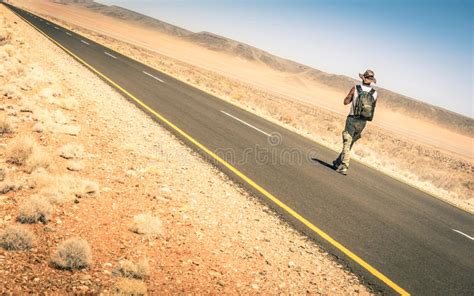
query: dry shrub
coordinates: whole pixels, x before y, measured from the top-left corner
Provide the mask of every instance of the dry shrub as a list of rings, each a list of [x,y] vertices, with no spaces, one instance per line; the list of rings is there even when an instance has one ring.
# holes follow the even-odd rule
[[[119,272],[121,276],[129,278],[142,279],[144,279],[149,276],[150,271],[150,267],[147,259],[143,259],[135,263],[129,260],[125,260],[121,262],[121,266],[120,267],[117,271]]]
[[[57,101],[57,105],[66,110],[75,110],[77,109],[79,105],[77,101],[74,97],[67,97]]]
[[[7,53],[9,57],[13,57],[16,51],[17,51],[15,47],[13,45],[9,44],[3,46],[3,50]]]
[[[39,94],[40,96],[41,97],[45,99],[50,103],[52,103],[56,102],[56,98],[61,96],[62,95],[62,91],[60,87],[58,86],[54,86],[52,87],[48,87],[41,90]]]
[[[153,235],[157,235],[162,234],[162,224],[160,219],[149,214],[141,214],[134,216],[132,225],[131,225],[129,229],[133,232],[134,232],[138,234]]]
[[[61,125],[64,125],[68,123],[69,121],[69,120],[60,110],[56,110],[51,113],[51,117],[53,121]]]
[[[29,173],[30,173],[39,168],[43,168],[46,169],[50,167],[52,163],[52,160],[50,155],[43,149],[39,147],[35,147],[32,152],[30,156],[26,159],[25,166],[25,171]]]
[[[77,193],[81,191],[81,180],[71,176],[67,175],[63,175],[61,176],[54,176],[52,183],[45,187],[40,190],[40,193],[48,197],[51,202],[57,204],[63,204],[73,202],[77,199]]]
[[[0,234],[0,246],[7,250],[26,250],[31,248],[32,244],[33,236],[31,232],[22,226],[16,225],[11,225],[6,228],[3,233]]]
[[[53,254],[51,258],[51,262],[56,268],[69,270],[76,269],[81,269],[87,267],[91,264],[92,259],[90,247],[87,241],[79,238],[71,238],[61,243]]]
[[[99,191],[99,187],[98,183],[93,181],[87,180],[82,180],[79,182],[79,186],[75,188],[75,194],[78,198],[89,197],[98,197],[100,193]]]
[[[0,61],[7,61],[9,58],[9,56],[7,52],[2,48],[0,48]],[[0,76],[6,76],[6,72],[5,74],[3,67],[1,70],[0,68]]]
[[[34,188],[40,189],[44,187],[51,186],[55,183],[56,178],[43,168],[40,168],[33,170],[28,181],[28,183],[29,187]]]
[[[33,131],[39,133],[43,133],[45,129],[44,128],[43,124],[41,123],[36,123],[33,127]]]
[[[20,98],[20,94],[14,85],[7,85],[3,87],[1,93],[3,98],[13,100],[11,99],[16,99]]]
[[[67,159],[78,159],[83,157],[84,151],[84,146],[80,144],[70,143],[63,146],[59,149],[59,155],[64,158]]]
[[[45,187],[39,191],[39,195],[40,194],[49,200],[51,203],[56,204],[62,204],[71,203],[75,201],[76,200],[76,196],[69,190],[62,188],[50,187]]]
[[[100,196],[99,186],[95,181],[85,180],[69,175],[51,175],[45,169],[40,168],[32,172],[30,179],[28,181],[30,187],[38,190],[41,195],[49,199],[50,202],[54,204],[61,204],[73,202],[78,198],[91,198]]]
[[[69,161],[66,166],[68,170],[73,171],[80,171],[84,169],[84,165],[83,162],[79,161]]]
[[[0,183],[0,194],[5,194],[11,191],[16,191],[21,189],[22,187],[22,185],[20,181],[12,179],[8,179],[3,181]]]
[[[139,296],[146,295],[147,291],[147,289],[146,285],[143,281],[132,279],[125,278],[120,280],[115,284],[114,290],[115,294],[125,296]]]
[[[6,45],[6,44],[11,42],[11,33],[8,31],[0,31],[0,46],[2,46]]]
[[[24,103],[20,106],[19,111],[22,112],[29,113],[33,113],[34,107],[30,102],[22,102]]]
[[[49,221],[52,213],[53,209],[50,203],[46,197],[34,195],[27,199],[22,202],[19,207],[19,212],[17,220],[22,223],[32,223],[41,222],[45,224]]]
[[[11,124],[7,116],[3,115],[0,115],[0,135],[12,133],[13,131],[12,125]]]
[[[21,135],[23,136],[16,137],[12,142],[7,148],[6,153],[7,161],[11,163],[19,165],[23,165],[32,153],[35,146],[36,146],[36,142],[34,140],[31,136],[27,136]]]
[[[73,136],[76,136],[80,134],[81,128],[80,126],[72,125],[51,124],[50,124],[49,129],[51,132],[56,133],[61,133]]]

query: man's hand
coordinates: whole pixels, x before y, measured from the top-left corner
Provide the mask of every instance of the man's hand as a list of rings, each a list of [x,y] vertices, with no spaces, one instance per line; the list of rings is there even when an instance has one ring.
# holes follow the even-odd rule
[[[355,85],[350,91],[344,100],[344,105],[347,105],[351,103],[352,102],[355,91]]]

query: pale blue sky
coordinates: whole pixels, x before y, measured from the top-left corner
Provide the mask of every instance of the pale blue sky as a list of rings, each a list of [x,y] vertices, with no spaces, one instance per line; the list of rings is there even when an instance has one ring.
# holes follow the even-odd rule
[[[472,117],[474,116],[473,77],[474,60],[473,55],[473,1],[465,0],[357,0],[279,0],[275,1],[263,0],[135,0],[98,0],[102,3],[119,5],[196,32],[208,31],[256,46],[279,56],[291,59],[324,71],[358,78],[357,74],[367,68],[375,70],[378,85],[429,103]]]

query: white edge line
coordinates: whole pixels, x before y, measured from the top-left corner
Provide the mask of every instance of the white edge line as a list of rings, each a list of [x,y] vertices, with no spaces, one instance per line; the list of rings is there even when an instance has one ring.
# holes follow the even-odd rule
[[[118,58],[113,55],[107,52],[105,52],[103,53],[115,59],[116,59]]]
[[[60,29],[56,26],[53,27],[58,30]]]
[[[454,229],[452,229],[453,231],[458,233],[470,239],[470,240],[474,240],[474,237],[472,237],[458,230]]]
[[[67,35],[71,36],[73,35],[68,32],[65,32]]]
[[[159,81],[163,83],[164,83],[166,82],[157,77],[145,71],[143,71],[143,73]]]
[[[221,112],[230,117],[250,127],[266,135],[266,136],[271,137],[271,135],[270,134],[265,132],[258,128],[240,119],[226,112],[221,110]]]
[[[89,43],[83,40],[81,40],[81,42],[87,45],[91,45]]]

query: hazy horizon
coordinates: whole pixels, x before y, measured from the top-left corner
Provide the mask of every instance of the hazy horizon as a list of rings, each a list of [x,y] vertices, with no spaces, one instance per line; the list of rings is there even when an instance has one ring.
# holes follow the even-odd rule
[[[358,73],[370,67],[375,71],[379,86],[396,92],[470,117],[474,116],[473,99],[474,69],[473,52],[473,3],[464,0],[452,1],[431,0],[397,1],[307,1],[303,0],[291,1],[247,1],[209,0],[201,1],[183,0],[179,1],[167,0],[100,0],[96,2],[118,5],[195,32],[207,31],[246,43],[274,54],[330,73],[341,74],[358,79]]]

